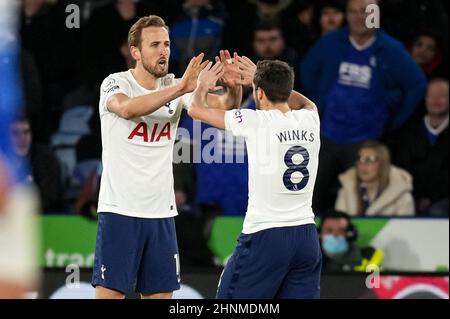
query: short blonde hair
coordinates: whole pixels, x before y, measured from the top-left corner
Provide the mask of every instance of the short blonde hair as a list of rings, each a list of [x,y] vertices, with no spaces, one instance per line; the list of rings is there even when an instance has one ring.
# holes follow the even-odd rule
[[[136,47],[141,48],[141,41],[142,41],[141,37],[143,29],[149,27],[162,27],[169,31],[169,27],[166,24],[164,20],[160,17],[156,15],[146,16],[141,18],[130,28],[128,36],[128,43],[129,47],[133,46]]]

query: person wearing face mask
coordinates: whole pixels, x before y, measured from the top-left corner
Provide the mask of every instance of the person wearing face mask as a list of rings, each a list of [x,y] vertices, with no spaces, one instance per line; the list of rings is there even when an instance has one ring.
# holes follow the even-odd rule
[[[349,215],[339,211],[330,211],[323,216],[318,230],[319,234],[321,247],[323,254],[323,263],[322,272],[329,272],[354,271],[365,271],[368,265],[375,265],[380,267],[384,254],[380,249],[376,249],[370,246],[361,248],[356,245],[356,241],[358,237],[358,232],[356,228],[353,224]]]
[[[339,175],[339,180],[341,184],[335,205],[336,210],[344,211],[353,216],[410,216],[415,215],[415,209],[414,200],[412,195],[413,187],[413,180],[411,174],[405,170],[391,164],[390,153],[387,147],[379,142],[374,140],[369,140],[362,144],[357,153],[357,159],[354,167]]]

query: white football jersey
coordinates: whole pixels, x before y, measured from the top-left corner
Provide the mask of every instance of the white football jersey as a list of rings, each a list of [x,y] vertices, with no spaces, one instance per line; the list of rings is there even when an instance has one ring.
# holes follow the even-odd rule
[[[113,95],[122,93],[131,98],[145,95],[172,86],[178,81],[171,73],[158,80],[157,90],[152,91],[148,90],[139,85],[130,71],[113,74],[107,77],[102,84],[99,106],[100,112],[103,151],[102,156],[103,168],[100,189],[98,208],[98,212],[110,212],[128,216],[144,218],[165,218],[177,216],[174,193],[172,163],[174,141],[176,137],[176,132],[182,109],[188,107],[191,94],[184,95],[168,103],[149,115],[137,117],[129,120],[124,119],[109,111],[107,107],[107,100]]]
[[[259,110],[235,110],[227,111],[225,117],[226,129],[231,131],[235,135],[244,137],[247,145],[249,172],[249,195],[248,206],[243,228],[243,234],[249,234],[270,228],[294,226],[314,223],[314,214],[312,210],[312,196],[318,167],[320,144],[320,122],[319,115],[314,111],[303,109],[284,113],[278,110],[263,111]]]

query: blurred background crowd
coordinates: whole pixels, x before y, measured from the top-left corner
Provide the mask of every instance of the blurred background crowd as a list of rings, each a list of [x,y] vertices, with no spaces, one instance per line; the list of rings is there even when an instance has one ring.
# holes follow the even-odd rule
[[[253,60],[276,59],[288,62],[296,72],[296,88],[317,103],[321,117],[322,143],[319,169],[313,203],[314,212],[319,216],[329,213],[328,226],[320,230],[329,233],[349,232],[350,216],[448,216],[448,121],[449,117],[448,48],[449,27],[448,0],[380,0],[381,29],[368,29],[365,24],[365,2],[338,0],[164,0],[99,0],[22,0],[20,19],[21,54],[20,59],[26,112],[15,120],[10,130],[18,165],[30,165],[30,176],[24,177],[39,188],[43,214],[79,214],[95,218],[96,199],[101,170],[101,145],[98,109],[99,85],[107,75],[134,67],[127,45],[128,29],[141,16],[155,14],[162,16],[170,26],[171,46],[170,71],[181,77],[191,57],[202,52],[211,60],[222,48],[248,56]],[[244,143],[228,138],[226,132],[217,130],[216,140],[179,139],[178,143],[188,143],[194,152],[201,152],[204,145],[214,142],[226,154],[242,155],[244,163],[174,163],[176,199],[179,211],[178,230],[183,238],[207,237],[209,221],[216,216],[244,216],[247,204],[247,168]],[[81,15],[81,28],[66,28],[68,4],[78,4]],[[206,246],[195,240],[179,242],[202,257]],[[184,114],[179,126],[192,133],[195,124]],[[242,108],[256,108],[251,93],[245,91]],[[334,250],[342,249],[342,243],[329,243]],[[201,131],[211,128],[201,124]],[[195,260],[195,253],[186,257]]]

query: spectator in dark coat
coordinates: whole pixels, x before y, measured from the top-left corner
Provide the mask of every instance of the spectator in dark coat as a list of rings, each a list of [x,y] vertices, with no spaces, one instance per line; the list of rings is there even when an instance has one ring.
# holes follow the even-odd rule
[[[448,216],[449,210],[449,148],[449,81],[444,79],[434,79],[429,84],[426,99],[426,106],[427,114],[419,120],[411,121],[401,132],[399,137],[391,148],[394,152],[394,160],[396,164],[406,169],[412,174],[414,182],[414,190],[413,194],[416,200],[417,213],[423,215]]]
[[[19,171],[23,171],[19,167],[30,167],[29,175],[22,177],[25,182],[31,183],[36,185],[39,191],[43,212],[57,212],[63,209],[61,201],[63,191],[61,173],[61,169],[58,161],[51,151],[45,146],[33,143],[30,121],[26,115],[22,115],[13,121],[10,127],[11,142],[16,159],[15,163]]]

